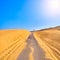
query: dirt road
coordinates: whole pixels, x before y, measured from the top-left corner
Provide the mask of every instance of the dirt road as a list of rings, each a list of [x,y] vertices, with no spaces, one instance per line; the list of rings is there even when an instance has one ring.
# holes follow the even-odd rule
[[[33,35],[33,33],[28,37],[27,42],[26,48],[21,52],[22,53],[18,56],[17,60],[49,60],[51,59],[46,59],[45,57],[45,53],[43,49],[39,46],[36,40]]]

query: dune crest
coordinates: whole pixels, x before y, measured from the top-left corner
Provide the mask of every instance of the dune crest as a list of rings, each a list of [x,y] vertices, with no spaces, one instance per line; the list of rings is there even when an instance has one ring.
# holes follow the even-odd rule
[[[43,48],[46,53],[46,58],[50,58],[52,60],[60,60],[60,26],[58,27],[50,28],[36,31],[35,30],[34,35],[39,45]]]

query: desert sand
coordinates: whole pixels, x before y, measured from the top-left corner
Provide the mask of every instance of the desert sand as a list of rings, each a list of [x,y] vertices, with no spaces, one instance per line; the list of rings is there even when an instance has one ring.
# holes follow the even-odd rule
[[[60,31],[59,27],[55,27],[57,28],[50,28],[46,29],[38,30],[31,32],[30,32],[26,30],[0,30],[0,60],[60,60]]]
[[[37,40],[39,45],[42,47],[46,54],[46,58],[49,58],[53,60],[60,60],[60,33],[59,26],[58,28],[54,28],[50,29],[49,27],[49,29],[45,29],[37,31],[34,32],[34,35],[36,39]]]
[[[0,30],[0,60],[16,60],[18,55],[19,55],[24,48],[25,48],[26,44],[27,37],[29,36],[30,32],[29,32],[25,30]]]

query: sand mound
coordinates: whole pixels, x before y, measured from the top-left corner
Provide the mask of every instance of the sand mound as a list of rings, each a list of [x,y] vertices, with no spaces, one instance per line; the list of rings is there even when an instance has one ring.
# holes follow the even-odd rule
[[[21,52],[24,48],[26,44],[26,41],[30,33],[31,32],[29,32],[26,30],[0,30],[0,60],[9,60],[7,59],[12,60],[16,60],[17,57]]]
[[[41,47],[45,50],[46,54],[46,58],[49,58],[53,60],[60,60],[60,29],[59,31],[60,27],[56,27],[54,28],[50,29],[52,28],[40,30],[34,32],[34,35],[38,42]]]

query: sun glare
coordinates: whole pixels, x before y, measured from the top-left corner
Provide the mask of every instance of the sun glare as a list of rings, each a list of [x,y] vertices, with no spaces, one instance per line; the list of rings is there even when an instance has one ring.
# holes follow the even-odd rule
[[[46,0],[43,4],[43,10],[45,14],[46,15],[55,16],[59,14],[60,14],[60,0]]]
[[[59,9],[60,2],[57,0],[50,0],[48,3],[48,5],[51,11],[54,12],[55,11],[56,13]]]

